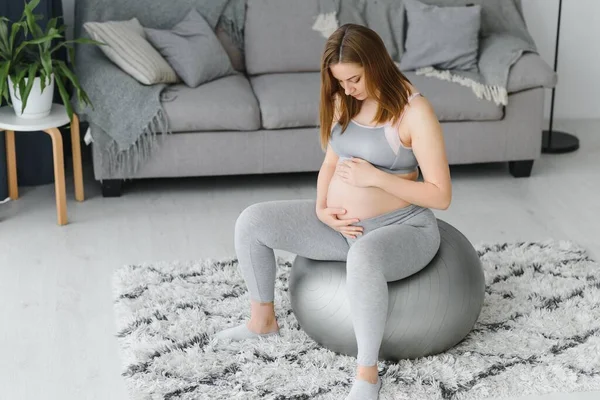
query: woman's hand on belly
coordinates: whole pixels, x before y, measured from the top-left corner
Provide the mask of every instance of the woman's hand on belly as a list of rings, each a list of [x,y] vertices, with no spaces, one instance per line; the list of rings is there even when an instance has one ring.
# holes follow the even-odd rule
[[[335,173],[343,182],[356,187],[364,188],[373,186],[376,176],[380,171],[367,161],[359,158],[351,158],[353,159],[341,161],[337,166]]]
[[[363,233],[363,228],[359,226],[352,225],[359,221],[357,218],[345,219],[340,218],[340,216],[346,214],[346,210],[342,208],[326,207],[328,208],[319,208],[316,212],[319,220],[333,229],[341,233],[345,236],[351,238],[355,238]]]

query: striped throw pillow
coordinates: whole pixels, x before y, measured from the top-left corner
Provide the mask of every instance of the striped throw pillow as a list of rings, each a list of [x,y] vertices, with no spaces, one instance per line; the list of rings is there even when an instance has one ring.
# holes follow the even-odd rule
[[[164,58],[147,40],[142,26],[135,17],[130,20],[126,21],[86,22],[83,26],[93,40],[106,43],[99,47],[111,61],[142,84],[149,85],[160,83],[175,83],[180,81],[176,73]]]

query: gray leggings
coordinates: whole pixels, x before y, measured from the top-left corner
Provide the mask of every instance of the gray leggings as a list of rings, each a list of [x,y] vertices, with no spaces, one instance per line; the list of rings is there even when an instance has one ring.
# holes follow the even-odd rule
[[[430,209],[412,205],[381,215],[360,221],[356,225],[364,227],[363,234],[356,239],[347,238],[320,221],[315,212],[315,200],[287,200],[266,202],[251,205],[240,214],[235,225],[235,247],[241,272],[248,288],[251,299],[260,302],[273,302],[276,273],[276,263],[274,249],[282,250],[308,258],[318,260],[346,261],[347,275],[346,287],[349,304],[352,310],[352,321],[358,345],[358,364],[368,366],[376,365],[385,326],[388,308],[387,282],[403,279],[421,270],[432,260],[439,248],[440,236],[436,218]]]

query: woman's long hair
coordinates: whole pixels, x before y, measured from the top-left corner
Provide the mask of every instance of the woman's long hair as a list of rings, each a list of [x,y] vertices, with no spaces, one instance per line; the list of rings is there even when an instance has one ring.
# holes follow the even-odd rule
[[[344,131],[352,118],[357,114],[360,109],[361,101],[345,94],[344,90],[335,77],[331,73],[330,66],[340,63],[354,63],[364,68],[364,77],[368,96],[377,100],[378,108],[375,120],[378,124],[390,121],[394,124],[408,101],[410,81],[401,72],[390,56],[383,42],[377,33],[365,26],[354,24],[345,24],[337,29],[328,39],[325,45],[321,62],[320,123],[320,137],[322,149],[326,149],[330,138],[334,115],[335,100],[336,94],[340,99],[337,112],[338,120]]]

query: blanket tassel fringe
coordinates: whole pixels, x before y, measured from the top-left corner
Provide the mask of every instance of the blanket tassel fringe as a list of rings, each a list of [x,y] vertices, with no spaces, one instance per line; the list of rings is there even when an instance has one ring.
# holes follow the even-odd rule
[[[506,88],[495,85],[486,85],[468,78],[454,74],[447,70],[439,70],[432,67],[426,67],[415,70],[416,74],[429,77],[433,77],[447,81],[457,83],[463,86],[471,88],[478,98],[484,98],[487,100],[493,100],[498,105],[502,105],[506,106],[508,103],[508,94]]]
[[[168,125],[168,120],[162,108],[153,118],[137,141],[126,150],[119,150],[117,144],[114,140],[106,151],[105,156],[108,162],[109,174],[111,176],[133,177],[138,170],[139,166],[148,160],[156,150],[157,146],[161,145],[166,135],[170,133]]]

